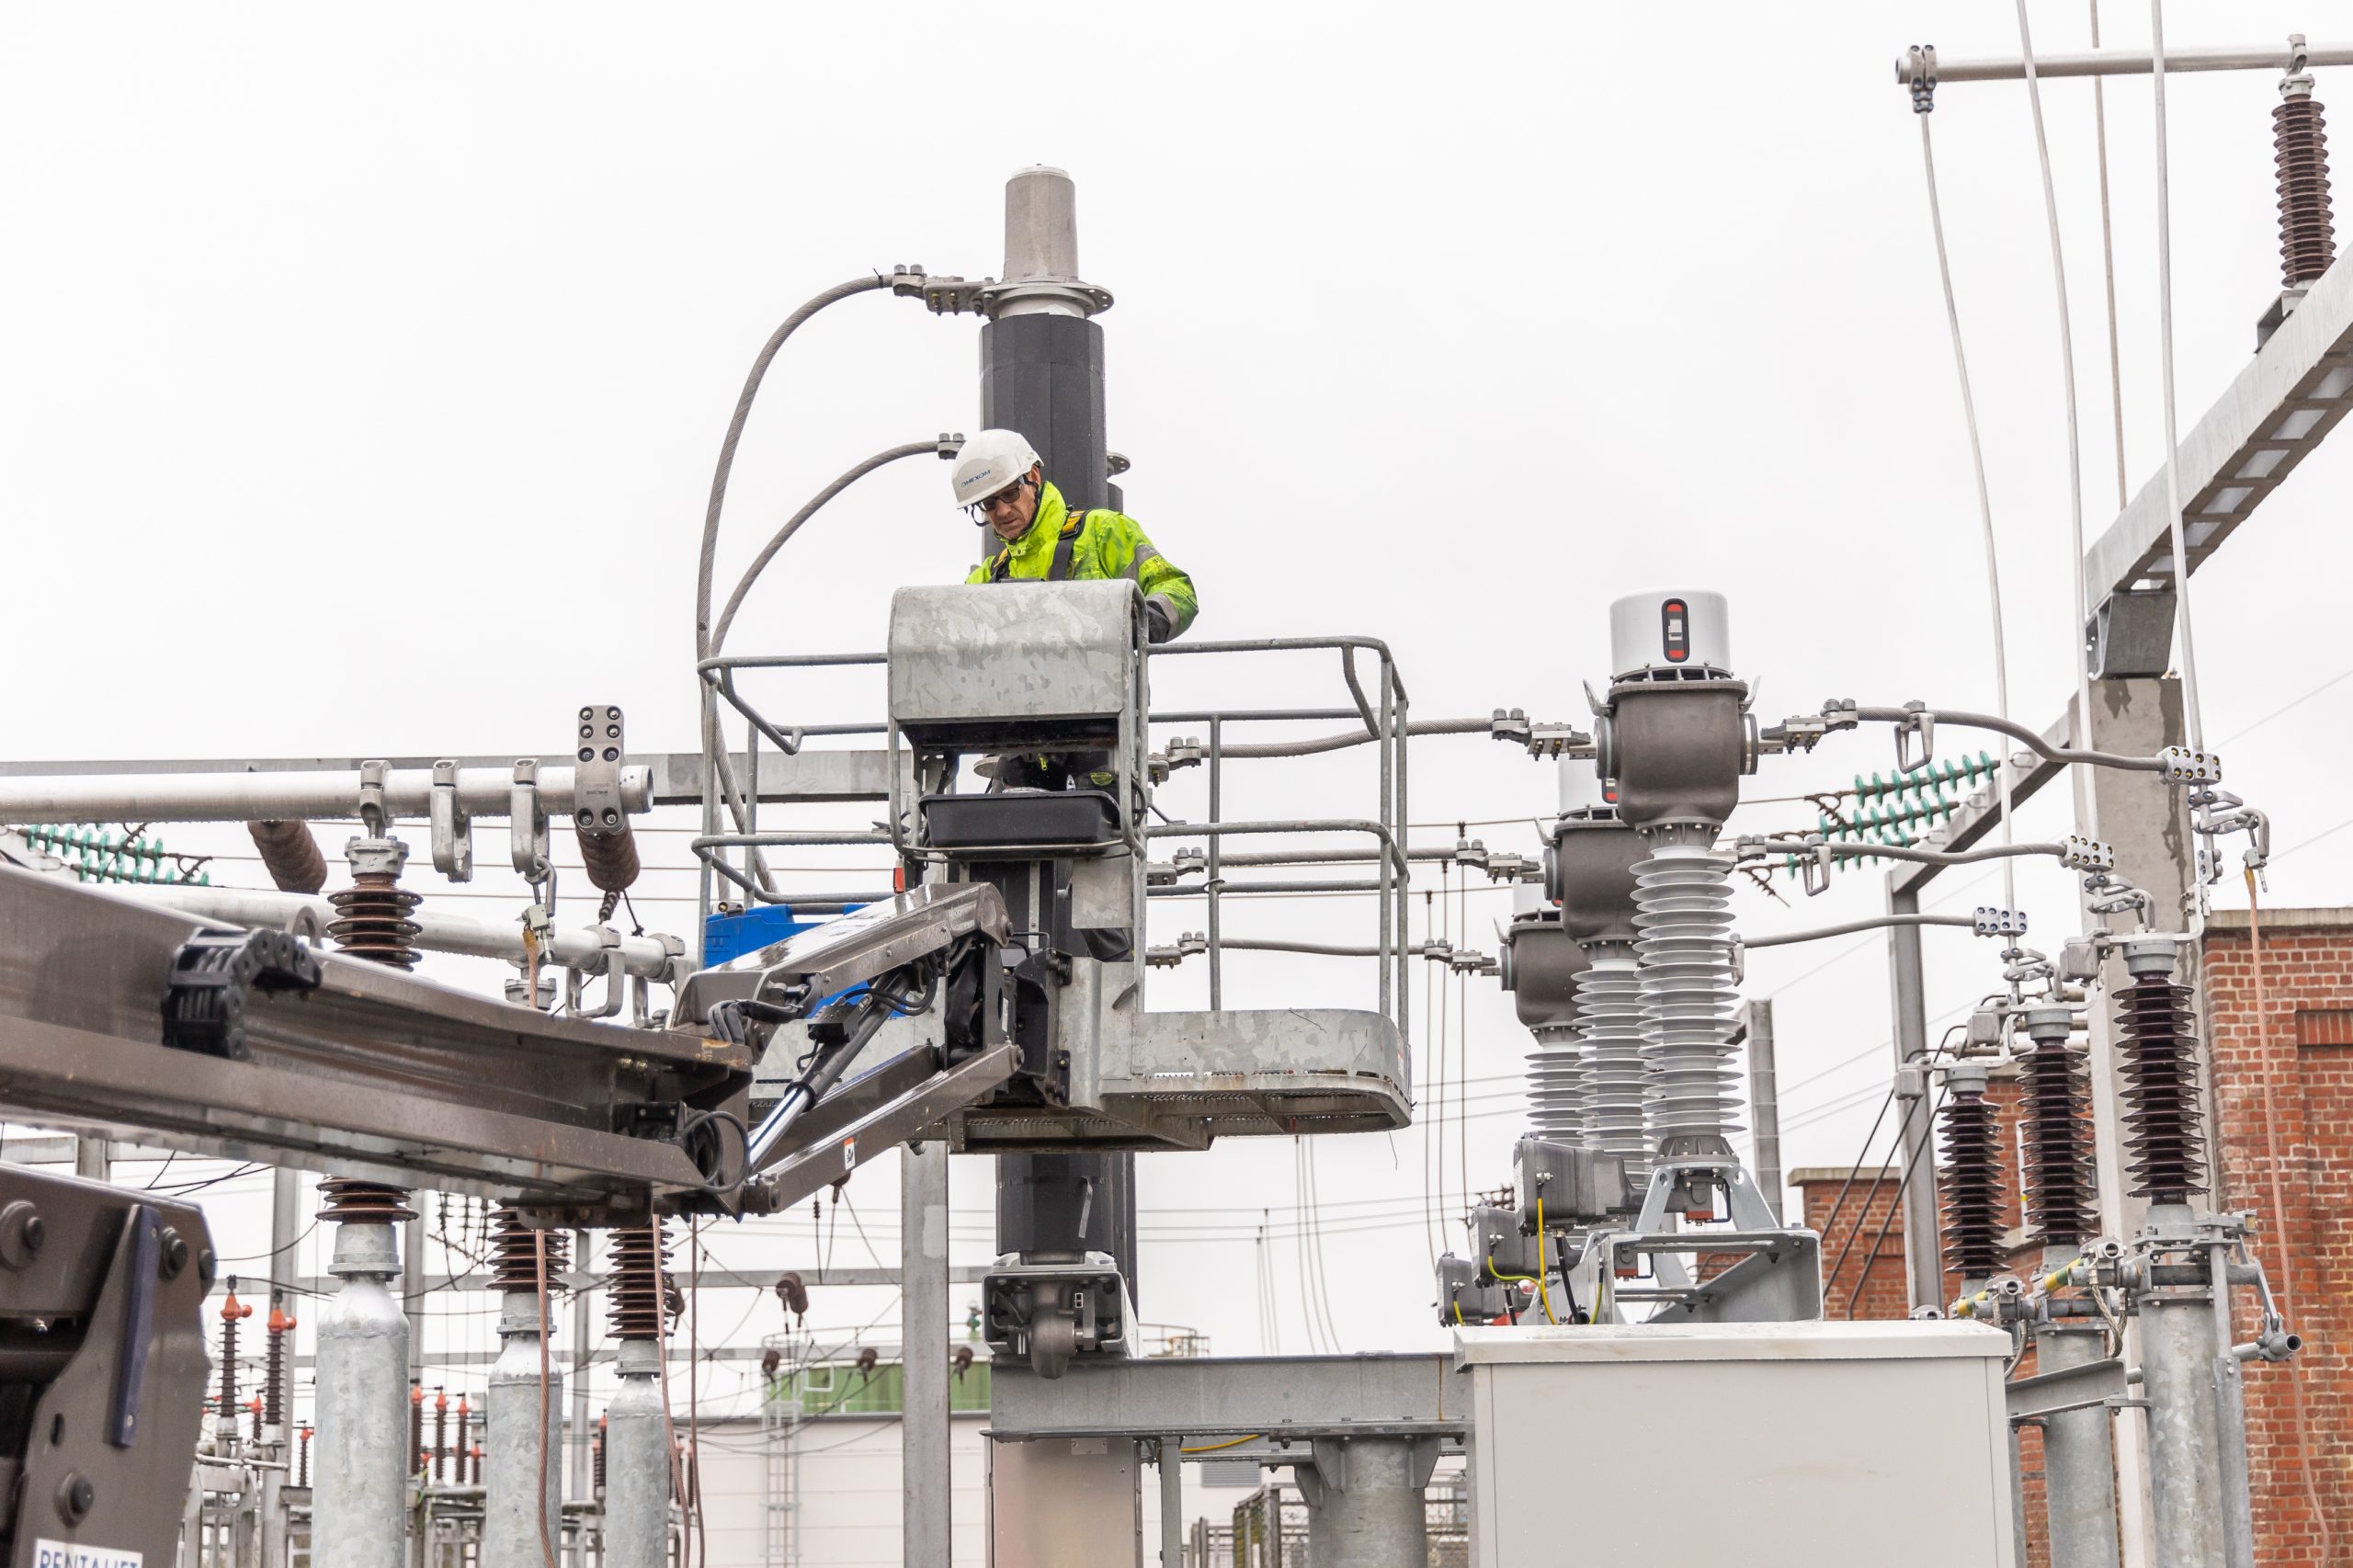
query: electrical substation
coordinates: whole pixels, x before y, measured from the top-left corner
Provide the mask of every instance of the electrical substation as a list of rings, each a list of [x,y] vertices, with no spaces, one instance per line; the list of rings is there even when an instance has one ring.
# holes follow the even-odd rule
[[[2151,48],[1900,52],[1885,133],[1918,137],[1952,342],[1921,326],[1978,437],[1930,139],[1980,83],[2050,96],[2130,77],[2155,87],[2165,451],[2110,518],[2076,522],[2074,699],[2055,719],[1920,690],[1800,690],[1743,649],[1748,628],[1804,612],[1667,550],[1466,718],[1421,711],[1388,628],[1315,602],[1263,636],[1193,625],[1192,587],[1132,526],[1106,408],[1118,279],[1082,268],[1080,184],[1043,165],[1005,180],[1002,255],[959,275],[887,265],[813,294],[756,349],[700,518],[692,705],[652,713],[528,671],[507,753],[432,756],[424,697],[370,756],[0,761],[0,1444],[6,1568],[815,1568],[837,1561],[1038,1568],[1487,1568],[1583,1560],[1824,1568],[2232,1568],[2343,1562],[2353,1548],[2342,1266],[2311,1261],[2353,1153],[2317,1096],[2353,1031],[2353,913],[2264,907],[2268,789],[2205,733],[2190,578],[2353,409],[2353,277],[2336,272],[2322,93],[2353,43],[2152,44]],[[1312,1354],[1232,1356],[1144,1316],[1138,1172],[1287,1146],[1314,1210],[1313,1144],[1414,1135],[1447,1068],[1429,1028],[1468,987],[1506,993],[1526,1036],[1515,1110],[1438,1153],[1446,1245],[1344,1289],[1412,1302],[1438,1349],[1311,1338]],[[857,461],[779,526],[728,507],[752,413],[823,312],[865,294],[977,340],[979,400],[956,429]],[[2252,357],[2220,395],[2173,404],[2172,315],[2226,304],[2172,291],[2164,179],[2168,74],[2269,74],[2282,278],[2246,282]],[[938,471],[994,534],[969,582],[894,557],[887,619],[853,648],[811,647],[751,596],[793,573],[794,536],[865,475],[901,462]],[[1768,949],[1859,937],[1883,954],[1891,1048],[1874,1058],[1864,1155],[1840,1169],[1785,1169],[1777,1061],[1827,1050],[1777,1031],[1746,971]],[[1527,820],[1474,839],[1416,780],[1436,748],[1517,781]],[[829,1231],[885,1173],[898,1183],[896,1257],[834,1268]],[[950,1267],[950,1170],[995,1191],[992,1262]],[[890,1290],[897,1345],[805,1330],[849,1287]],[[267,1233],[230,1243],[204,1192],[233,1176],[268,1183]],[[710,1241],[760,1233],[823,1242],[816,1267],[727,1266]],[[882,1480],[835,1523],[819,1457],[849,1443]],[[1434,874],[1509,902],[1491,941],[1431,903]],[[1932,1017],[1924,969],[1938,944],[1966,950],[1972,1005]],[[1324,765],[1313,814],[1260,814],[1258,779]],[[759,1366],[749,1405],[707,1418],[697,1389],[722,1361]],[[1808,921],[1806,898],[1869,882],[1878,913]],[[1941,910],[1928,882],[1963,866],[1989,878],[1982,902]],[[2019,807],[2073,790],[2066,830],[2028,837]],[[692,878],[693,901],[636,908],[654,870]],[[745,1300],[792,1326],[747,1339],[725,1328]],[[2020,896],[2027,865],[2063,871],[2073,898]],[[1849,788],[1785,783],[1813,758],[1854,770]],[[442,977],[452,954],[496,966],[493,988]],[[1761,888],[1786,905],[1755,928],[1734,904]],[[234,707],[212,722],[225,754],[251,745]]]

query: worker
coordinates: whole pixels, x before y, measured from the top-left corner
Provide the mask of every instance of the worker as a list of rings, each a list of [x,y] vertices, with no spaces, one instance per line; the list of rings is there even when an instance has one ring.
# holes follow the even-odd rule
[[[1148,641],[1157,645],[1182,634],[1197,615],[1198,602],[1190,578],[1159,552],[1134,519],[1107,507],[1071,512],[1058,488],[1044,478],[1042,461],[1028,440],[1012,430],[982,430],[961,447],[952,477],[956,502],[1001,542],[998,550],[968,575],[967,582],[1131,580],[1143,593]]]
[[[1184,633],[1198,613],[1198,601],[1191,579],[1160,553],[1134,519],[1108,507],[1072,512],[1058,488],[1045,478],[1041,460],[1027,438],[1010,430],[986,428],[962,445],[951,477],[956,502],[999,540],[998,548],[967,576],[972,585],[1017,581],[1077,581],[1125,579],[1136,583],[1142,594],[1147,641],[1157,645]],[[995,787],[1064,788],[1073,774],[1101,789],[1112,783],[1108,754],[1098,752],[995,759]]]

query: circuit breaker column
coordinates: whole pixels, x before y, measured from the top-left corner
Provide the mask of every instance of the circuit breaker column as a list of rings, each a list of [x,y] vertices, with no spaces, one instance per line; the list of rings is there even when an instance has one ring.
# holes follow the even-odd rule
[[[1063,170],[1040,165],[1016,173],[1006,183],[1005,279],[980,335],[980,417],[983,427],[1013,429],[1027,437],[1041,456],[1046,473],[1074,510],[1118,504],[1108,476],[1103,330],[1091,317],[1111,303],[1108,293],[1079,278],[1074,184]],[[1051,1253],[1075,1258],[1093,1249],[1112,1256],[1133,1300],[1135,1282],[1132,1154],[999,1155],[998,1243],[999,1253]]]

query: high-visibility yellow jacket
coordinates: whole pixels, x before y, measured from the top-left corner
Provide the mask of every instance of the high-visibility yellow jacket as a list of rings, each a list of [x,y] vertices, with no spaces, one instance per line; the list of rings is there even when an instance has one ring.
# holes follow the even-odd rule
[[[1010,580],[1100,580],[1123,578],[1137,583],[1148,604],[1158,604],[1168,620],[1171,638],[1184,632],[1198,613],[1198,598],[1190,578],[1161,554],[1133,518],[1107,508],[1091,509],[1074,517],[1056,485],[1045,483],[1030,528],[973,569],[966,580],[969,585]]]

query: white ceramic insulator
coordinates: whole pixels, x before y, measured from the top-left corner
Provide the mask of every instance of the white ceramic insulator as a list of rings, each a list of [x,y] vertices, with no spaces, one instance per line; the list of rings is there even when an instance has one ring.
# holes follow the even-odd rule
[[[1532,1029],[1539,1048],[1528,1056],[1532,1131],[1546,1141],[1574,1146],[1585,1142],[1589,1117],[1589,1081],[1582,1029],[1568,1026],[1547,1026]]]
[[[1632,953],[1622,944],[1597,944],[1591,967],[1576,977],[1577,1004],[1586,1043],[1588,1140],[1606,1152],[1625,1155],[1641,1180],[1647,1180],[1649,1144],[1645,1136],[1643,996],[1641,976]]]
[[[1727,1143],[1736,1126],[1736,1085],[1730,1063],[1737,1003],[1732,949],[1731,858],[1696,846],[1665,845],[1634,868],[1643,1015],[1647,1143],[1654,1151],[1666,1140],[1711,1136]]]

